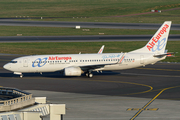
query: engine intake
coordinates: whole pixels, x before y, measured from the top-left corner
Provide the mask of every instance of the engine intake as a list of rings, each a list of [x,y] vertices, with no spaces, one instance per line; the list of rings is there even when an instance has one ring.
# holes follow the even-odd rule
[[[64,75],[67,76],[81,76],[81,75],[83,72],[80,67],[68,67],[64,69]]]

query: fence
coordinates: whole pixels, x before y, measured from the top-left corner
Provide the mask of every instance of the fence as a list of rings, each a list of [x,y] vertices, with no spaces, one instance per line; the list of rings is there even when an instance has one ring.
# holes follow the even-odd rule
[[[6,99],[10,97],[14,97],[12,98],[14,99],[2,100],[0,102],[0,111],[9,111],[21,108],[27,106],[31,105],[35,103],[35,101],[32,97],[32,94],[27,92],[22,91],[18,89],[14,88],[0,87],[0,94],[2,97],[3,99],[7,98]]]

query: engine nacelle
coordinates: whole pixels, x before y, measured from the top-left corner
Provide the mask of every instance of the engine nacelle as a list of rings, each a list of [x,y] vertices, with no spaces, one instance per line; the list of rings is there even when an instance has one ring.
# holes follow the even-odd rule
[[[68,67],[64,69],[64,75],[67,76],[81,76],[81,75],[83,72],[80,67]]]

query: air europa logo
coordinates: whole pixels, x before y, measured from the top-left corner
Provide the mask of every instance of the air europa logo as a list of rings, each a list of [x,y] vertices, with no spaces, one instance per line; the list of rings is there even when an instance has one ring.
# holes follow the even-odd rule
[[[53,57],[49,57],[48,61],[49,60],[71,60],[73,58],[69,57],[60,57],[57,56]]]
[[[169,26],[170,25],[165,24],[164,26],[157,35],[157,36],[152,38],[152,41],[148,43],[147,47],[149,51],[155,46],[155,43],[157,43],[163,34],[167,32],[168,31],[166,31]],[[152,49],[152,51],[153,51],[153,50]]]
[[[51,61],[56,60],[67,60],[65,61],[73,59],[70,57],[62,57],[54,56],[56,57],[51,56],[53,57],[47,57],[40,59],[42,58],[38,58],[32,63],[32,67],[40,67],[44,66],[47,62],[47,60]]]
[[[163,49],[165,47],[166,43],[166,38],[162,38],[164,39],[158,41],[157,45],[156,45],[152,48],[152,52],[159,51]]]
[[[44,66],[47,62],[46,62],[48,58],[47,57],[42,59],[40,58],[38,58],[33,62],[32,67],[36,67],[36,66],[40,67]]]

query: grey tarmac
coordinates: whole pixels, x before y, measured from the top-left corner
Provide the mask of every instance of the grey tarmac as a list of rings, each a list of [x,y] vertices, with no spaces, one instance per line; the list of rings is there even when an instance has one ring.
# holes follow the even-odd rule
[[[31,92],[35,96],[43,96],[47,97],[47,103],[53,103],[66,104],[66,114],[64,117],[65,120],[96,120],[115,120],[120,119],[124,120],[131,119],[135,116],[134,120],[135,119],[140,120],[148,119],[146,120],[170,120],[168,119],[178,120],[180,117],[179,111],[180,111],[180,64],[178,63],[157,63],[154,65],[150,65],[143,67],[128,70],[116,71],[105,71],[102,73],[93,73],[95,74],[93,78],[88,78],[84,75],[80,77],[65,77],[56,72],[54,73],[44,73],[41,75],[38,73],[24,74],[24,78],[19,78],[19,76],[11,74],[12,72],[7,71],[2,68],[3,65],[14,58],[21,56],[19,55],[12,55],[0,54],[0,86],[9,87],[13,87]],[[43,119],[45,120],[49,118],[48,117]]]

